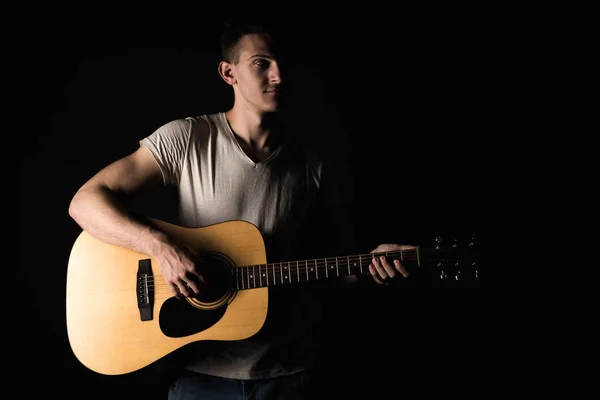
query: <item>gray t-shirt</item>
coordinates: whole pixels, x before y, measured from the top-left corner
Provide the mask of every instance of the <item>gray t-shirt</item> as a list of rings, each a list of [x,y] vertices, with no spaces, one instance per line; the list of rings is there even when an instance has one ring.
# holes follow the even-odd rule
[[[190,227],[201,227],[231,220],[243,220],[253,223],[263,233],[268,262],[289,260],[293,255],[299,229],[319,196],[323,165],[313,154],[292,146],[281,145],[266,159],[260,162],[253,162],[241,148],[230,127],[224,112],[175,120],[164,125],[141,141],[153,154],[161,169],[164,184],[176,187],[178,207],[178,223]],[[215,341],[196,343],[189,347],[186,357],[188,369],[213,375],[241,379],[256,379],[288,374],[301,370],[313,361],[314,350],[311,335],[320,312],[319,302],[306,287],[270,287],[267,319],[262,329],[252,338],[231,342]]]

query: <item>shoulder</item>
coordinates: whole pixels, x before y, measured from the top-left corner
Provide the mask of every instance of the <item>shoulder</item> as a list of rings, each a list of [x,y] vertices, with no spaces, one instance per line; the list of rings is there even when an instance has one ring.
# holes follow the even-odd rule
[[[206,114],[195,116],[183,117],[171,120],[159,126],[149,138],[161,138],[165,139],[170,138],[179,138],[187,140],[193,137],[197,139],[200,138],[205,137],[216,131],[219,123],[219,113],[214,114]]]
[[[190,117],[178,118],[167,122],[160,126],[157,131],[164,133],[180,133],[184,132],[189,134],[193,131],[205,131],[207,128],[207,122],[205,119],[206,116],[202,115],[203,116]]]
[[[176,137],[185,137],[189,135],[191,128],[191,122],[189,118],[179,118],[177,119],[171,120],[159,126],[147,139],[154,141],[159,140],[163,140]]]
[[[185,118],[183,121],[187,126],[189,133],[197,139],[211,136],[223,131],[223,125],[225,120],[223,112],[216,112],[218,113],[203,114],[198,116]]]

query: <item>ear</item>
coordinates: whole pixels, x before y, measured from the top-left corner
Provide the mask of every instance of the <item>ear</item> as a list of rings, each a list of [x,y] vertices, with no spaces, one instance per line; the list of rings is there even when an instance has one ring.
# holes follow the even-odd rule
[[[218,71],[220,75],[224,80],[224,81],[230,85],[233,85],[236,81],[234,72],[232,67],[230,63],[225,61],[221,61],[218,66]]]

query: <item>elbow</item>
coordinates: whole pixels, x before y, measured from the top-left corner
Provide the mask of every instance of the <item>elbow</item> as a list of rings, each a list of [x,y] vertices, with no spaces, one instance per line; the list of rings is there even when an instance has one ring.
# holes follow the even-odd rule
[[[78,221],[79,211],[79,200],[80,194],[78,191],[73,197],[70,202],[69,204],[68,211],[69,216],[76,221]]]
[[[80,188],[75,194],[72,198],[69,204],[68,208],[68,212],[69,216],[79,224],[80,224],[86,209],[88,208],[87,204],[90,198],[91,193],[89,188]]]

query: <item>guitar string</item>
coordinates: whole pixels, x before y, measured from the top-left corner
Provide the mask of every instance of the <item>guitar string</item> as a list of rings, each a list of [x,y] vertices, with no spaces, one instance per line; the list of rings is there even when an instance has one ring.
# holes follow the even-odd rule
[[[364,263],[368,260],[371,265],[371,253],[363,256],[333,257],[318,259],[286,262],[288,261],[272,263],[239,266],[235,268],[250,270],[258,268],[260,272],[264,272],[263,276],[269,275],[270,279],[272,275],[275,281],[270,285],[277,285],[293,283],[300,283],[315,280],[321,274],[320,279],[326,279],[330,273],[332,278],[353,274],[346,274],[348,268],[353,269],[361,268],[356,263]],[[152,277],[149,277],[147,282],[148,288],[165,289],[170,293],[170,290],[164,281],[151,284],[156,280]],[[257,278],[255,272],[244,271],[238,274],[237,278],[240,282],[248,279],[261,279],[260,276]],[[407,255],[409,257],[403,257],[404,261],[413,261],[417,260],[416,253]],[[335,262],[330,260],[343,258],[343,265],[338,264],[334,268]],[[305,278],[308,268],[309,279],[297,279],[297,274]],[[395,252],[388,252],[387,255],[400,254],[400,250]],[[291,271],[290,277],[282,276]],[[344,274],[337,275],[340,268]],[[368,272],[368,263],[363,269]],[[350,265],[352,263],[356,264],[354,266]],[[355,273],[360,273],[360,271],[355,271]],[[376,253],[382,255],[385,253]],[[298,264],[296,267],[292,264]],[[259,284],[255,287],[261,287]],[[294,275],[296,278],[291,279]],[[244,287],[248,289],[251,287]]]
[[[401,257],[403,261],[413,261],[418,260],[417,248],[384,252],[380,252],[349,256],[333,257],[296,261],[286,261],[262,264],[238,266],[240,270],[246,270],[253,269],[253,272],[244,271],[236,275],[238,283],[242,283],[242,289],[246,289],[293,283],[300,283],[319,279],[327,279],[331,273],[333,278],[345,276],[363,272],[364,271],[354,271],[354,273],[347,273],[349,268],[355,270],[359,268],[367,271],[373,257],[383,255],[397,259]],[[147,281],[148,287],[158,289],[166,288],[170,293],[170,289],[163,280],[161,284],[155,283],[154,277],[149,277]],[[254,281],[263,277],[267,278],[267,274],[270,279],[273,275],[274,283],[263,285]],[[432,250],[438,252],[446,250],[442,249],[424,249],[427,251]],[[264,274],[261,276],[256,274],[255,268]],[[368,261],[370,262],[363,269],[362,265]],[[343,274],[339,274],[339,269],[343,270]],[[251,285],[245,282],[251,280]],[[341,267],[339,261],[343,261]],[[285,275],[291,271],[291,275]],[[308,279],[302,279],[308,275]],[[445,261],[452,261],[450,258]]]

